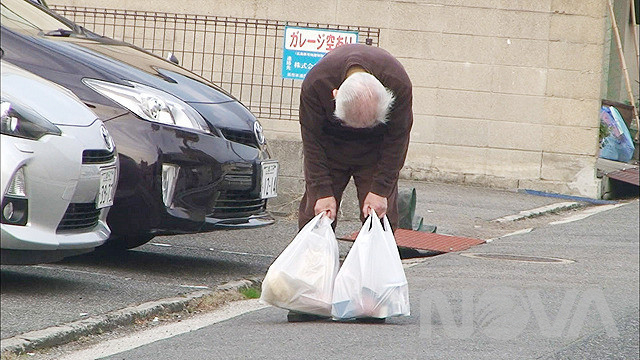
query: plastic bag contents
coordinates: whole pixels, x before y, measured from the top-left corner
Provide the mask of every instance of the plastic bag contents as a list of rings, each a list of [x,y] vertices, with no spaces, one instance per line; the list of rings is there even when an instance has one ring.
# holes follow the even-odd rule
[[[262,284],[261,302],[279,307],[300,312],[330,317],[333,285],[339,266],[339,251],[337,241],[331,225],[332,220],[320,213],[302,228],[293,240],[278,257],[269,268]]]
[[[391,227],[386,216],[384,218],[384,230],[378,217],[373,213],[366,220],[345,260],[335,280],[333,295],[332,315],[334,319],[371,318],[384,318],[396,316],[410,316],[410,308],[407,282]]]
[[[599,157],[616,161],[627,162],[632,159],[635,148],[630,134],[625,123],[617,109],[612,106],[602,106],[600,116],[601,123],[609,128],[609,135],[602,140],[602,148]]]

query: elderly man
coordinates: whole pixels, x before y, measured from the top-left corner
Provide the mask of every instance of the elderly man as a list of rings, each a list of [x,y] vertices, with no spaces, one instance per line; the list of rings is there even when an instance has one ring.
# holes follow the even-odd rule
[[[326,54],[308,73],[302,85],[300,109],[300,122],[304,154],[305,192],[299,208],[299,228],[303,227],[311,218],[324,211],[335,220],[343,192],[349,181],[353,177],[361,210],[360,217],[364,221],[372,209],[381,217],[387,215],[393,228],[397,228],[398,220],[397,197],[399,172],[405,161],[413,119],[412,112],[412,85],[401,63],[385,50],[375,47],[358,44],[342,45]]]

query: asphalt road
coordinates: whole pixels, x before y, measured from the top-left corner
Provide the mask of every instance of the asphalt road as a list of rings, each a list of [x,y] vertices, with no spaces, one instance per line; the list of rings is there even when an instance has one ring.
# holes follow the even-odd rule
[[[24,332],[61,324],[152,300],[171,297],[222,284],[226,282],[264,273],[276,254],[286,245],[285,239],[290,238],[296,231],[295,224],[285,220],[273,225],[271,231],[281,235],[269,240],[262,238],[260,229],[189,235],[156,237],[149,243],[136,249],[113,255],[90,254],[71,258],[58,263],[29,266],[3,266],[1,273],[1,337],[6,338]],[[29,320],[25,322],[25,314]]]
[[[116,255],[89,254],[72,258],[59,263],[33,266],[1,266],[1,338],[6,338],[29,331],[66,323],[149,301],[171,297],[205,288],[211,289],[225,282],[264,274],[269,265],[297,233],[297,225],[294,217],[280,217],[274,225],[260,229],[213,232],[204,234],[157,237],[147,245]],[[402,187],[416,187],[418,194],[417,214],[425,218],[425,223],[437,225],[439,233],[490,239],[523,228],[537,228],[550,221],[549,216],[503,224],[494,224],[493,219],[561,201],[557,199],[527,195],[515,192],[455,185],[405,182]],[[340,222],[337,233],[339,237],[359,229],[359,221],[348,217]],[[340,242],[342,255],[348,251],[350,243]],[[560,217],[580,210],[574,210],[550,216]]]
[[[62,324],[149,301],[176,296],[205,288],[211,289],[226,282],[264,274],[270,264],[297,233],[297,224],[294,216],[278,217],[276,224],[266,228],[214,232],[202,234],[157,237],[144,246],[114,255],[90,254],[71,258],[58,263],[32,266],[2,266],[0,274],[1,309],[0,316],[0,335],[2,339],[26,332]],[[456,185],[415,182],[402,182],[401,188],[416,187],[418,204],[416,214],[424,217],[425,223],[437,225],[439,233],[487,239],[509,232],[508,228],[488,223],[492,219],[559,201],[557,199],[521,194],[514,192]],[[341,219],[336,232],[338,236],[349,234],[359,229],[359,223],[354,217],[353,204],[344,204],[346,216]],[[340,242],[343,255],[350,247],[350,243]]]
[[[263,275],[271,263],[297,233],[297,222],[287,218],[278,218],[275,224],[266,229],[223,231],[201,234],[156,237],[149,243],[135,249],[115,254],[89,254],[70,258],[58,263],[27,266],[2,266],[0,273],[0,321],[1,327],[0,334],[3,339],[26,332],[62,324],[149,301],[172,297],[204,289],[212,289],[226,282]],[[344,253],[350,247],[350,243],[340,242]]]
[[[638,291],[639,212],[637,200],[581,219],[564,223],[551,221],[527,233],[506,237],[464,252],[435,256],[406,269],[411,291],[412,313],[410,317],[388,319],[386,324],[379,325],[335,322],[286,323],[284,310],[270,307],[256,310],[185,333],[99,357],[106,359],[178,359],[246,358],[309,359],[381,358],[486,359],[634,359],[639,358],[638,325],[639,306]],[[572,261],[559,263],[483,259],[470,257],[468,253],[497,254],[561,258]],[[136,341],[136,334],[130,334],[130,341]]]

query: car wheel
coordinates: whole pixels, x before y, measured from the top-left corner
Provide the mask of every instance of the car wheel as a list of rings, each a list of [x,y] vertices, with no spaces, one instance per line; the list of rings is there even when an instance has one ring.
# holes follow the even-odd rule
[[[134,234],[136,235],[131,235],[112,237],[103,245],[95,249],[98,251],[122,251],[140,246],[150,241],[155,236],[151,234]]]

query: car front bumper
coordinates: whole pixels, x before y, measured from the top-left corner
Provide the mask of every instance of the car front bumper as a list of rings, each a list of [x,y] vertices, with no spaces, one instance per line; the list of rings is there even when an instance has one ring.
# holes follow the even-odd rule
[[[252,227],[268,225],[275,221],[266,210],[266,200],[260,198],[260,163],[269,159],[266,150],[229,141],[223,137],[141,120],[131,113],[110,120],[105,123],[118,148],[121,171],[114,205],[109,213],[108,222],[115,237],[137,234],[151,234],[162,235],[208,231],[224,228]],[[177,171],[171,184],[163,183],[163,166],[175,167]],[[167,187],[173,191],[167,200]]]
[[[47,135],[37,141],[22,139],[3,135],[2,154],[2,194],[4,194],[10,178],[19,168],[24,167],[28,207],[28,220],[26,225],[14,225],[5,223],[1,225],[1,246],[3,253],[9,250],[30,251],[70,251],[74,253],[92,249],[103,244],[110,235],[110,230],[106,221],[109,207],[97,209],[95,205],[100,185],[101,169],[118,168],[115,154],[103,163],[83,163],[83,151],[88,150],[106,151],[100,130],[101,122],[96,120],[90,127],[60,126],[64,136],[55,136]],[[80,223],[74,222],[74,216],[86,216],[90,216]]]

